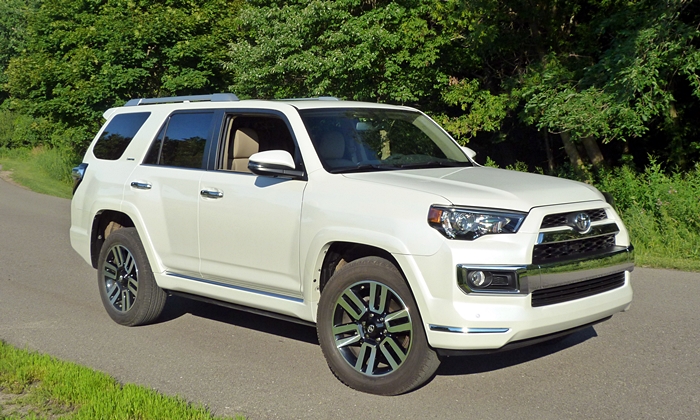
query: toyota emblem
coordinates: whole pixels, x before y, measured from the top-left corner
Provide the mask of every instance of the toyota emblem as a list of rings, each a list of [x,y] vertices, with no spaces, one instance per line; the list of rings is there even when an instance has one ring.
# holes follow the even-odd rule
[[[568,225],[574,229],[578,232],[582,234],[588,233],[591,229],[591,223],[590,216],[584,212],[570,214],[567,218],[568,220]]]

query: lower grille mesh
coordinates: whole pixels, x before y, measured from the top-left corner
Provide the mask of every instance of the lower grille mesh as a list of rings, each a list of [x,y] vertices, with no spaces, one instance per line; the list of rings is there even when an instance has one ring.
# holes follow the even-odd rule
[[[624,285],[625,281],[625,272],[621,272],[581,282],[537,290],[532,293],[532,299],[531,303],[532,307],[540,307],[574,300],[594,295],[618,288]]]

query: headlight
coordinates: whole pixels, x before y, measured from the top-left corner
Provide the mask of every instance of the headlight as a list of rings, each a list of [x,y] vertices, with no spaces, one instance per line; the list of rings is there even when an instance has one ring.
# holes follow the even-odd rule
[[[496,210],[474,209],[442,207],[436,206],[431,206],[428,217],[429,224],[448,238],[453,239],[473,240],[479,237],[487,234],[514,233],[519,229],[527,213],[507,212]]]

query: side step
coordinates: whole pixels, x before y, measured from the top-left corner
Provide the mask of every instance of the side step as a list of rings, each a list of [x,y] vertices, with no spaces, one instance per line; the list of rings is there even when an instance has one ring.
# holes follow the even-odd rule
[[[304,320],[294,317],[277,313],[227,302],[192,294],[172,291],[167,291],[171,295],[181,297],[188,299],[216,305],[246,312],[264,316],[280,320],[316,328],[316,324],[312,322]]]

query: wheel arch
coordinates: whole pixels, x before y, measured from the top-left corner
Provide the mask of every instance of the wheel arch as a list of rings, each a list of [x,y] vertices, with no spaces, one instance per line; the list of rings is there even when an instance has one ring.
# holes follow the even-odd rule
[[[90,235],[90,250],[91,260],[93,268],[97,268],[100,251],[105,240],[111,232],[122,227],[136,227],[130,216],[122,212],[107,209],[98,211],[94,216]]]
[[[346,241],[339,240],[326,242],[320,249],[312,272],[307,284],[312,291],[306,296],[313,305],[312,310],[312,316],[315,322],[318,316],[317,307],[323,289],[328,283],[335,271],[347,263],[360,258],[374,256],[382,258],[394,265],[406,283],[425,321],[425,313],[429,307],[427,298],[430,294],[420,270],[411,254],[395,250],[392,242],[387,242],[388,246],[360,241]]]
[[[374,256],[385,259],[395,266],[405,279],[405,275],[399,263],[389,251],[376,246],[353,242],[346,242],[338,241],[328,245],[325,254],[320,271],[319,282],[319,292],[321,293],[333,274],[346,264],[360,258]]]

